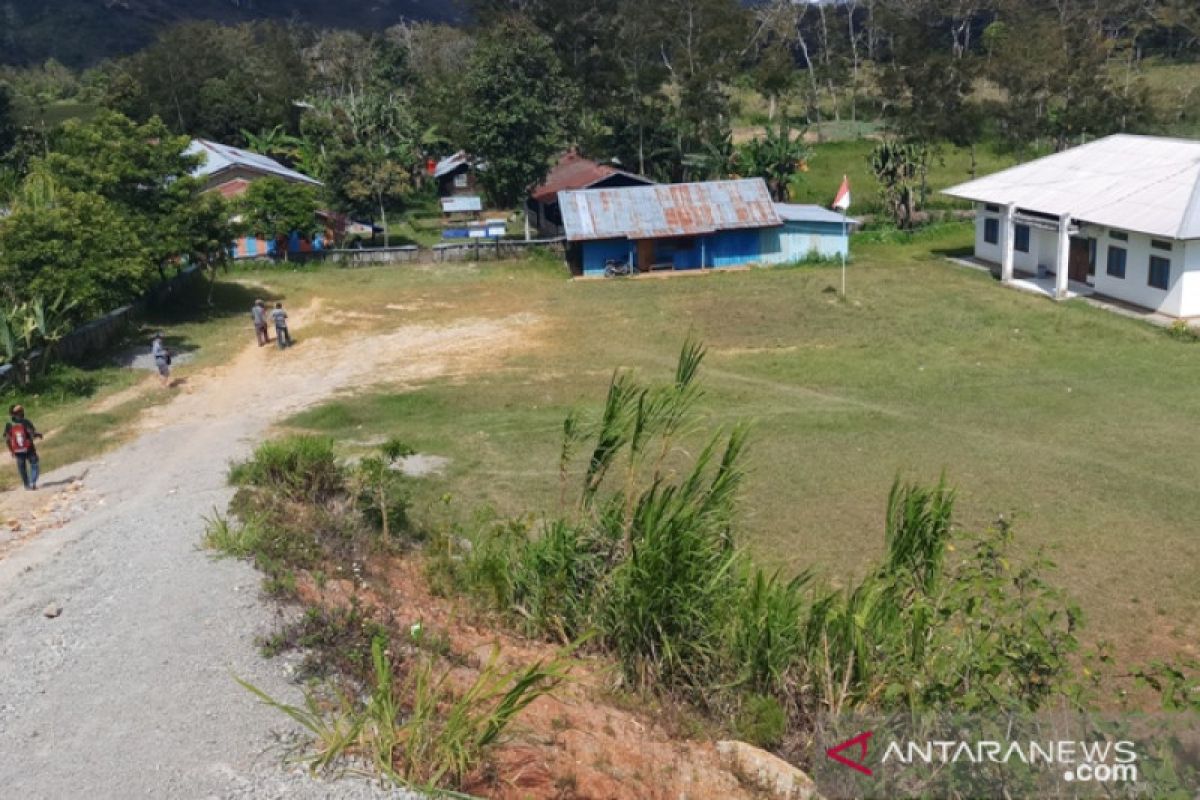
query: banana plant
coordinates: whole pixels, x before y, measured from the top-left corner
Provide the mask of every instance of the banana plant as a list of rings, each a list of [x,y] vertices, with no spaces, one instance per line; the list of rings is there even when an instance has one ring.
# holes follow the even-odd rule
[[[61,341],[70,331],[68,320],[69,312],[77,304],[75,300],[66,300],[65,291],[61,291],[48,306],[41,296],[34,298],[29,305],[29,320],[32,330],[40,340],[42,348],[41,373],[45,374]]]

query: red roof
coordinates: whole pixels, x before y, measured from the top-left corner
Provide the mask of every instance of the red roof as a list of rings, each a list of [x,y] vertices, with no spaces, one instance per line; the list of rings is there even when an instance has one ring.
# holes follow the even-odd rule
[[[611,166],[597,163],[581,156],[574,150],[563,155],[554,168],[552,168],[543,184],[535,188],[531,193],[532,198],[541,203],[554,202],[558,192],[585,189],[613,175],[622,174],[649,184],[649,180],[623,171]]]

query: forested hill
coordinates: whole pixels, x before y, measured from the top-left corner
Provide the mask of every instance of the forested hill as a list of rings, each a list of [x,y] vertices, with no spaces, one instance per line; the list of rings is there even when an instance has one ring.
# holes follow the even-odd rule
[[[30,65],[52,58],[74,67],[86,67],[104,58],[127,54],[144,47],[162,27],[186,20],[213,20],[230,24],[258,19],[294,20],[320,27],[364,29],[382,29],[405,20],[452,22],[462,18],[458,0],[0,0],[0,64]]]

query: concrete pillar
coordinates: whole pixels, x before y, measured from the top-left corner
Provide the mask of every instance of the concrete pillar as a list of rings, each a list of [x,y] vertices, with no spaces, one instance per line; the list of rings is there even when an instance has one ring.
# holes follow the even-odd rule
[[[1059,224],[1057,244],[1055,295],[1056,299],[1066,299],[1068,291],[1069,258],[1070,252],[1070,235],[1069,231],[1072,220],[1072,216],[1068,213],[1061,216]]]
[[[1001,280],[1006,283],[1011,282],[1014,277],[1015,215],[1016,207],[1015,203],[1010,203],[1005,206],[1002,221],[1003,228],[1002,235]]]

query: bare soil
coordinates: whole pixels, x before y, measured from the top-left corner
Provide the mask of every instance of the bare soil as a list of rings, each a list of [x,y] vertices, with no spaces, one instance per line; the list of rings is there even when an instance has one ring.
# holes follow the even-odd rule
[[[676,800],[680,798],[749,798],[754,796],[722,765],[704,726],[684,709],[652,699],[616,693],[614,665],[602,659],[584,656],[572,672],[572,680],[553,695],[538,699],[519,716],[515,730],[464,788],[471,794],[501,800],[552,800],[563,797],[584,800]],[[379,557],[369,565],[363,586],[347,580],[326,581],[321,587],[307,577],[300,582],[300,593],[306,603],[346,609],[353,599],[401,634],[418,622],[427,636],[446,636],[452,653],[465,657],[465,665],[455,668],[455,685],[470,685],[497,646],[503,666],[513,670],[555,658],[560,649],[549,643],[531,640],[509,633],[500,622],[460,599],[436,596],[430,589],[421,555]]]

